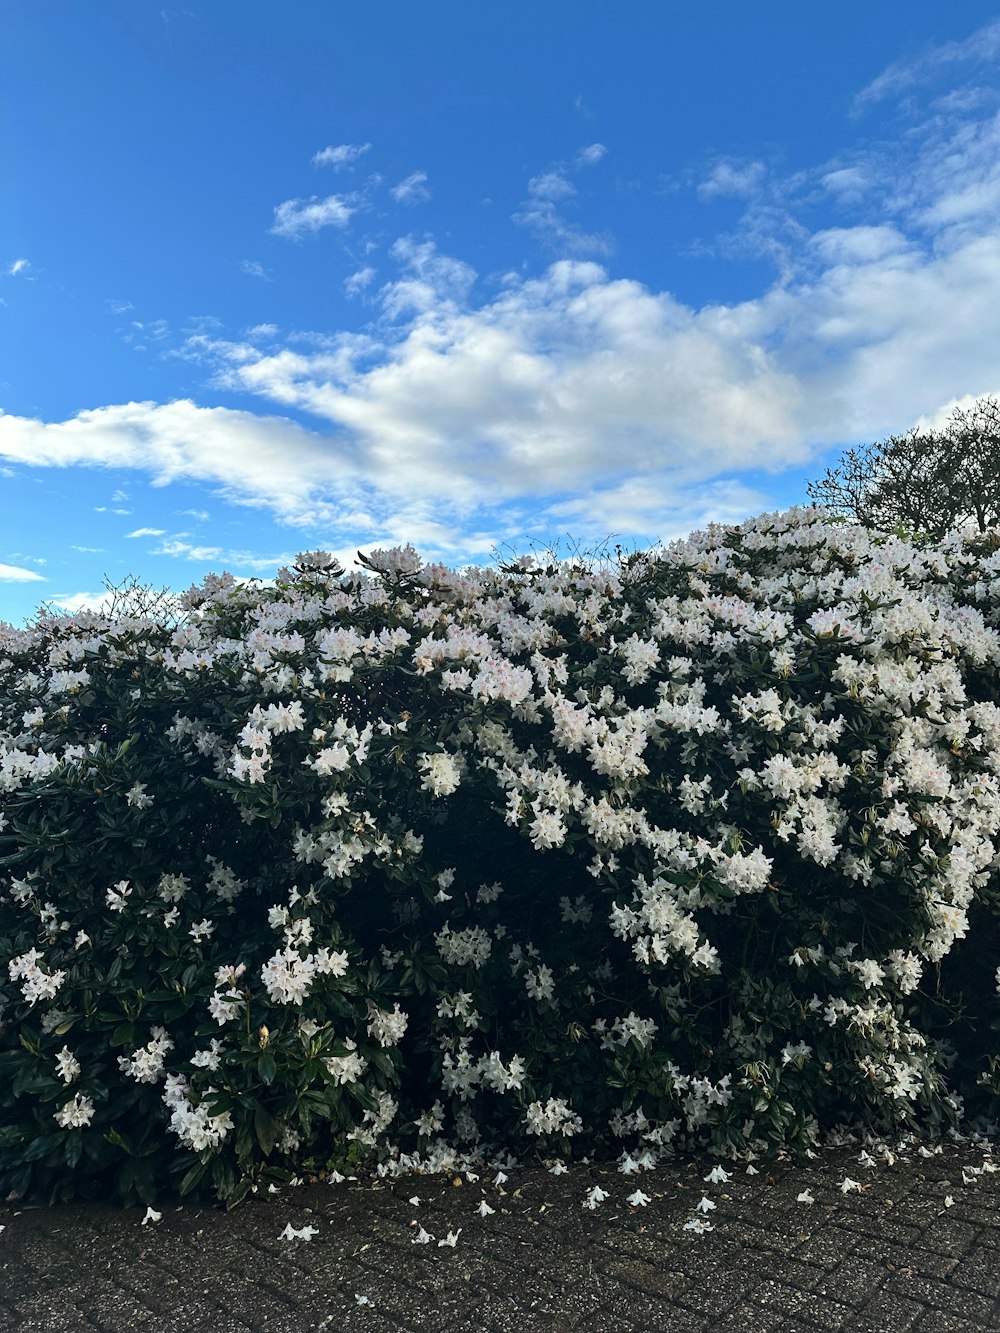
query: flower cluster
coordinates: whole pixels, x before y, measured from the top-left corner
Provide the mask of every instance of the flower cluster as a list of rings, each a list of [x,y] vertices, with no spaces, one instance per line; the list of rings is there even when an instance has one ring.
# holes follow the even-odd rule
[[[788,510],[615,561],[533,563],[458,572],[423,564],[412,548],[374,553],[350,576],[322,552],[307,553],[268,588],[214,576],[185,596],[186,623],[84,612],[0,630],[0,1109],[15,1128],[0,1146],[0,1189],[39,1187],[67,1166],[126,1178],[210,1183],[227,1198],[265,1169],[293,1171],[323,1151],[350,1163],[436,1134],[457,1143],[630,1140],[629,1161],[695,1140],[739,1150],[803,1149],[833,1125],[957,1124],[965,1103],[987,1113],[1000,1095],[1000,1063],[990,1045],[1000,974],[995,879],[1000,860],[1000,552],[961,532],[936,545],[879,536],[812,510]],[[83,1154],[75,1137],[36,1149],[38,1106],[58,1128],[105,1145]]]

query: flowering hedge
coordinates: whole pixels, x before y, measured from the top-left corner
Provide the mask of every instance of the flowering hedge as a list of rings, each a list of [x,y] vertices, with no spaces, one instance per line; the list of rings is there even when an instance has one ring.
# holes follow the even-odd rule
[[[595,568],[522,560],[492,571],[423,566],[411,548],[377,553],[352,576],[311,552],[266,588],[213,576],[185,595],[179,626],[143,617],[43,616],[28,630],[0,629],[0,1192],[116,1191],[121,1198],[210,1189],[232,1203],[257,1183],[384,1157],[433,1163],[458,1148],[659,1154],[696,1143],[726,1153],[803,1149],[837,1127],[940,1132],[972,1114],[994,1117],[997,1074],[997,839],[1000,832],[1000,557],[989,540],[955,535],[939,546],[876,536],[809,510],[789,510]]]

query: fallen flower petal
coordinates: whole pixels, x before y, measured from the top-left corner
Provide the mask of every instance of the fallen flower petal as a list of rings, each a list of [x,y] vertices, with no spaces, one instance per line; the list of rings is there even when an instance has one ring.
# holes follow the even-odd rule
[[[411,1243],[416,1244],[427,1244],[434,1240],[434,1237],[422,1227],[421,1227],[416,1236],[413,1237]]]
[[[480,1202],[477,1210],[480,1216],[485,1217],[494,1214],[496,1210],[487,1203],[485,1199]]]
[[[446,1246],[454,1248],[462,1228],[454,1232],[449,1231],[445,1239],[437,1240],[438,1248]]]
[[[319,1229],[311,1225],[307,1225],[300,1229],[295,1229],[289,1222],[277,1238],[286,1240],[301,1239],[307,1241],[311,1240],[312,1236],[318,1233]]]
[[[815,1200],[808,1190],[806,1190],[799,1193],[796,1200],[797,1202],[807,1204],[814,1204]]]
[[[716,1165],[703,1179],[709,1183],[725,1183],[730,1179],[731,1173],[726,1171],[721,1165]]]
[[[716,1203],[706,1196],[703,1196],[695,1206],[697,1211],[704,1213],[717,1209]]]
[[[146,1215],[142,1218],[141,1225],[146,1226],[149,1222],[155,1223],[160,1221],[162,1217],[162,1213],[154,1210],[151,1206],[147,1206]]]
[[[651,1200],[650,1197],[645,1194],[640,1190],[636,1190],[632,1195],[628,1196],[627,1201],[631,1206],[647,1206]]]

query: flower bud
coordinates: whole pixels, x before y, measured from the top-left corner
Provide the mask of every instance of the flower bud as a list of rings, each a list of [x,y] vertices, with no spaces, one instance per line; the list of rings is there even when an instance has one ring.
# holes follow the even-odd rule
[[[259,1033],[259,1045],[261,1049],[265,1049],[267,1047],[269,1040],[269,1029],[265,1026],[261,1026]]]

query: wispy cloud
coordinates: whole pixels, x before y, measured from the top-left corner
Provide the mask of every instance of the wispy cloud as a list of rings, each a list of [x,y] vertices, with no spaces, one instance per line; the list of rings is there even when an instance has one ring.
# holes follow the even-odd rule
[[[276,324],[270,323],[260,323],[249,328],[245,331],[247,337],[252,338],[272,339],[280,332],[279,328]]]
[[[154,536],[164,536],[166,530],[162,529],[146,527],[142,527],[124,535],[126,539],[133,539]]]
[[[316,232],[327,227],[345,228],[356,210],[344,197],[332,195],[322,199],[314,196],[307,200],[301,199],[289,199],[274,208],[275,222],[270,230],[272,234],[293,239],[300,239],[303,235]]]
[[[241,271],[246,275],[265,281],[271,281],[270,276],[260,262],[256,260],[251,260],[243,259],[240,264]]]
[[[706,177],[697,187],[699,197],[706,200],[721,196],[748,197],[759,188],[766,174],[766,168],[761,161],[740,162],[730,159],[723,159],[716,162]]]
[[[316,166],[332,166],[336,171],[351,165],[372,148],[370,143],[364,144],[342,144],[335,146],[328,146],[313,155],[312,164]]]
[[[217,545],[196,545],[180,540],[171,540],[160,545],[153,553],[199,563],[218,562],[244,570],[275,571],[282,565],[289,564],[295,557],[286,551],[275,555],[262,556],[249,551],[228,548]]]
[[[370,286],[376,275],[376,270],[370,266],[366,266],[352,273],[345,281],[344,286],[345,291],[348,296],[355,296]]]
[[[514,223],[530,231],[549,248],[567,256],[608,255],[613,247],[609,236],[588,232],[567,218],[559,206],[576,197],[577,189],[569,175],[569,168],[563,163],[558,163],[531,178],[528,183],[528,198],[512,216]],[[577,167],[591,165],[603,156],[603,145],[596,144],[581,150],[576,159]]]
[[[389,191],[393,199],[399,202],[411,205],[428,201],[432,194],[426,184],[428,178],[426,172],[416,170]]]
[[[862,111],[869,105],[900,94],[954,72],[956,66],[970,66],[974,68],[994,64],[1000,59],[1000,19],[996,19],[978,29],[963,41],[952,41],[932,47],[922,53],[892,63],[857,95],[854,101],[855,111]]]
[[[46,581],[43,576],[32,570],[13,565],[0,563],[0,581],[9,582],[27,582]]]
[[[109,298],[106,302],[106,306],[109,312],[116,315],[125,313],[135,308],[131,302]]]

